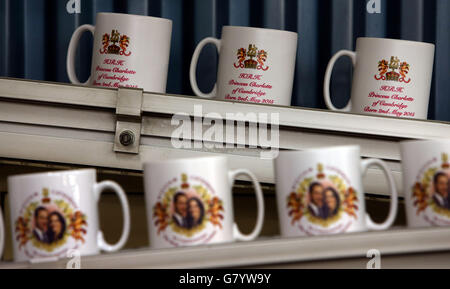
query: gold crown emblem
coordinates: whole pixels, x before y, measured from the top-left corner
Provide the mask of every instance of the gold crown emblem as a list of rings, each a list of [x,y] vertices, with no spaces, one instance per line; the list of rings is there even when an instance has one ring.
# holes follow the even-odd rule
[[[390,73],[389,71],[386,76],[387,80],[394,81],[398,81],[400,77],[400,74],[395,71],[399,68],[399,61],[398,57],[396,57],[392,56],[389,64],[389,68],[391,69]]]
[[[182,182],[181,188],[184,189],[188,189],[190,186],[188,182],[187,183],[188,179],[188,178],[186,174],[182,174],[181,178]]]
[[[47,204],[51,202],[51,198],[49,196],[49,190],[48,188],[44,188],[42,191],[42,193],[43,197],[41,201],[42,201],[43,204]]]
[[[395,56],[392,56],[389,62],[384,59],[378,62],[378,68],[379,74],[374,76],[376,80],[383,80],[401,82],[408,83],[412,80],[409,78],[407,78],[407,73],[408,75],[410,69],[410,65],[406,62],[400,62],[399,58]]]
[[[324,168],[322,164],[318,164],[317,168],[318,172],[317,177],[319,179],[324,179],[325,177],[325,175],[323,171]]]
[[[244,63],[245,68],[247,68],[256,69],[257,63],[258,62],[252,59],[257,56],[257,47],[254,45],[250,44],[248,48],[247,56],[250,57]]]
[[[259,50],[255,44],[249,44],[248,49],[242,48],[238,49],[237,54],[238,62],[234,64],[235,68],[241,68],[254,69],[266,71],[270,68],[265,65],[268,55],[267,51],[263,50]]]
[[[448,155],[447,153],[443,153],[442,156],[442,169],[446,169],[450,168],[450,165],[448,161]]]
[[[102,38],[102,42],[103,48],[99,50],[101,54],[108,54],[123,55],[128,56],[132,53],[131,52],[127,52],[127,48],[128,48],[130,42],[130,38],[126,35],[125,34],[121,35],[118,31],[118,30],[113,29],[111,33],[112,34],[104,34]]]

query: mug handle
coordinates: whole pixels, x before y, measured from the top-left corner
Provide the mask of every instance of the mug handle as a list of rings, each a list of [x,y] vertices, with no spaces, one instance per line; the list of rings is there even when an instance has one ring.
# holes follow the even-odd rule
[[[0,210],[0,262],[3,255],[4,244],[5,238],[5,234],[4,223],[1,208]]]
[[[388,181],[391,199],[390,208],[388,216],[385,222],[381,224],[375,223],[367,213],[366,216],[366,225],[369,230],[385,230],[392,226],[395,220],[397,214],[398,206],[398,195],[396,187],[391,171],[383,161],[378,159],[369,159],[361,161],[361,170],[363,173],[363,177],[367,172],[368,168],[371,166],[376,166],[382,169]]]
[[[84,32],[89,31],[94,35],[95,31],[95,27],[91,25],[87,24],[81,26],[77,28],[73,34],[69,45],[66,62],[67,71],[68,77],[72,84],[77,84],[88,85],[91,80],[91,75],[85,83],[80,83],[80,82],[76,75],[75,68],[75,60],[76,52],[79,41],[81,37]]]
[[[235,181],[236,177],[240,175],[245,175],[249,176],[252,182],[255,187],[255,191],[257,202],[257,219],[255,227],[252,233],[246,235],[242,234],[238,227],[236,223],[233,224],[233,235],[235,240],[242,241],[251,241],[256,239],[259,235],[262,229],[264,218],[264,199],[262,191],[259,183],[257,179],[254,174],[249,171],[245,169],[240,169],[229,172],[229,176],[230,190],[231,191]]]
[[[97,237],[97,242],[100,249],[109,252],[115,252],[121,249],[125,244],[129,236],[130,230],[130,218],[129,205],[127,200],[126,195],[122,188],[116,183],[111,181],[103,181],[105,182],[98,183],[94,185],[94,191],[95,199],[98,205],[101,195],[104,190],[108,189],[112,189],[117,195],[121,203],[123,216],[124,218],[124,223],[121,237],[117,243],[113,245],[108,244],[104,239],[103,232],[99,230]]]
[[[356,63],[356,53],[352,51],[346,50],[342,50],[338,52],[330,59],[330,60],[326,70],[324,82],[324,86],[323,90],[325,103],[330,110],[346,112],[350,112],[352,108],[352,104],[350,99],[349,103],[343,109],[339,109],[334,106],[331,100],[330,91],[330,85],[332,73],[335,64],[338,59],[343,56],[347,56],[351,58],[352,60],[353,67],[355,67]]]
[[[197,46],[195,50],[191,61],[190,68],[190,80],[191,86],[195,94],[200,97],[207,98],[212,98],[216,97],[217,93],[217,84],[215,84],[213,89],[210,93],[204,94],[199,88],[197,84],[196,73],[198,61],[201,52],[204,47],[205,46],[210,43],[214,44],[216,47],[219,54],[220,52],[221,44],[221,40],[211,37],[209,37],[202,40]]]

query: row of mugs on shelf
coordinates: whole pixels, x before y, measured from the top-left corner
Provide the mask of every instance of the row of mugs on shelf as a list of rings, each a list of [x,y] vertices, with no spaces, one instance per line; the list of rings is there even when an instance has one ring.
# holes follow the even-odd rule
[[[282,237],[292,237],[336,234],[388,229],[393,223],[397,213],[398,195],[391,172],[383,161],[376,159],[361,160],[359,146],[345,146],[302,151],[282,152],[274,161],[278,209]],[[148,162],[144,166],[144,182],[150,243],[152,248],[168,248],[238,241],[250,241],[256,239],[261,232],[264,216],[264,199],[258,180],[250,171],[243,169],[229,171],[226,157],[204,157],[200,158]],[[64,257],[70,249],[77,249],[84,255],[98,254],[101,250],[111,252],[121,249],[128,239],[130,228],[130,214],[126,196],[119,184],[109,181],[97,183],[95,169],[13,176],[8,178],[9,202],[15,261],[23,261],[37,258]],[[450,165],[447,155],[450,151],[450,142],[402,142],[403,172],[407,218],[410,227],[442,226],[450,225]],[[389,187],[391,198],[389,215],[383,224],[374,223],[365,210],[363,176],[370,166],[378,166],[384,171]],[[253,183],[257,201],[257,219],[254,231],[247,235],[241,233],[234,221],[232,191],[234,180],[238,175],[247,175]],[[106,188],[116,191],[122,205],[124,220],[121,238],[117,244],[111,245],[105,241],[99,226],[97,205],[101,194]],[[0,228],[0,247],[3,247],[4,228]]]
[[[386,116],[423,119],[427,118],[435,52],[435,45],[421,42],[376,38],[358,38],[355,52],[344,50],[339,52],[331,59],[326,72],[324,86],[325,101],[329,109]],[[291,102],[296,62],[298,37],[297,33],[278,30],[246,27],[224,26],[221,40],[209,37],[199,43],[193,55],[190,70],[190,79],[192,88],[196,96],[223,99],[242,102],[269,104],[289,106]],[[85,85],[89,85],[112,88],[127,87],[142,88],[147,91],[166,93],[166,88],[171,41],[172,25],[171,20],[160,18],[124,14],[98,13],[95,27],[89,24],[81,26],[74,32],[69,46],[67,58],[67,70],[70,82],[80,84],[75,73],[75,53],[81,35],[86,31],[90,31],[94,36],[94,43],[91,76]],[[355,68],[351,100],[344,109],[337,109],[332,103],[329,90],[331,76],[334,64],[340,56],[349,56]],[[208,44],[214,44],[219,52],[219,61],[217,83],[211,93],[202,93],[197,84],[196,69],[198,60],[203,47]]]

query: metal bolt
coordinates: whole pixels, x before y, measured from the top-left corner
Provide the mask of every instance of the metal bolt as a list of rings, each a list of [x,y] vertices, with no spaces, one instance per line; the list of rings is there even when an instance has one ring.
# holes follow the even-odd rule
[[[133,145],[135,141],[135,137],[133,132],[128,130],[121,132],[119,139],[120,139],[120,143],[124,146],[128,146]]]

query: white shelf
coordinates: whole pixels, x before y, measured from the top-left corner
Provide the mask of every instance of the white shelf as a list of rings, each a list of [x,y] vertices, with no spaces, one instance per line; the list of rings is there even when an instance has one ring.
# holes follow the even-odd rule
[[[174,149],[171,142],[171,134],[177,128],[171,125],[172,116],[177,113],[184,113],[194,118],[194,105],[202,105],[203,116],[213,111],[226,119],[226,113],[278,113],[280,120],[280,150],[300,150],[326,146],[356,144],[362,147],[362,157],[376,157],[386,160],[394,175],[397,186],[401,189],[401,174],[399,141],[413,139],[441,139],[450,137],[450,124],[441,122],[398,119],[298,108],[248,104],[145,92],[142,96],[142,124],[139,154],[118,153],[114,151],[115,134],[117,123],[116,108],[119,96],[117,90],[22,80],[0,78],[0,161],[50,163],[54,165],[91,166],[99,169],[130,173],[141,173],[143,162],[150,160],[220,154],[229,157],[231,168],[246,168],[252,170],[261,182],[274,183],[273,161],[260,159],[261,148],[240,148],[241,143],[237,138],[230,140],[231,148]],[[415,230],[396,230],[323,237],[284,239],[262,239],[254,242],[165,250],[154,250],[144,249],[82,258],[82,268],[209,268],[271,266],[296,263],[321,262],[325,266],[334,262],[351,258],[367,263],[366,254],[369,249],[378,249],[383,256],[410,256],[415,253],[429,256],[436,252],[450,253],[450,229],[435,228]],[[372,168],[363,182],[368,193],[384,195],[385,191],[382,172]],[[66,261],[62,260],[54,263],[36,264],[2,263],[0,268],[64,268]],[[202,137],[190,140],[202,141]],[[209,127],[203,125],[203,132]],[[450,268],[445,262],[441,265]]]
[[[86,269],[113,268],[117,269],[124,268],[132,269],[147,268],[181,268],[185,269],[206,268],[225,268],[254,267],[262,265],[266,267],[285,265],[293,263],[299,264],[317,261],[321,261],[321,268],[327,268],[337,260],[356,259],[361,261],[361,268],[365,268],[367,261],[367,252],[372,249],[377,249],[381,254],[381,259],[394,256],[398,257],[415,254],[432,254],[438,252],[445,254],[450,253],[450,228],[425,229],[407,230],[396,229],[388,231],[305,238],[269,239],[245,243],[233,243],[210,246],[157,250],[143,249],[81,258],[81,266]],[[0,269],[15,268],[19,269],[34,268],[65,268],[68,260],[61,260],[57,262],[36,264],[24,263],[6,263],[0,264]],[[450,258],[448,262],[440,265],[450,269]],[[433,267],[437,264],[422,264],[422,267]],[[406,266],[409,264],[402,264],[398,267]]]
[[[280,125],[292,127],[367,135],[375,135],[386,137],[413,139],[448,138],[447,136],[450,132],[450,126],[445,122],[404,119],[343,113],[321,110],[258,104],[239,103],[222,100],[215,100],[184,96],[150,93],[144,92],[143,112],[173,115],[182,112],[194,116],[194,105],[203,105],[203,113],[215,112],[225,117],[225,113],[240,112],[245,114],[250,112],[271,113],[280,113]],[[0,78],[0,96],[5,99],[20,100],[28,101],[32,100],[50,104],[60,104],[84,106],[90,107],[115,109],[117,101],[117,90],[46,82],[6,78]]]
[[[118,96],[117,90],[33,81],[1,78],[0,84],[0,158],[75,165],[121,170],[141,171],[143,162],[154,159],[162,159],[215,154],[228,155],[232,168],[244,167],[253,171],[261,182],[270,183],[274,182],[272,161],[259,158],[261,149],[237,148],[240,143],[238,139],[230,140],[234,148],[192,149],[174,149],[171,142],[171,136],[176,127],[171,125],[172,116],[179,112],[194,116],[194,105],[202,105],[203,116],[214,111],[225,118],[227,113],[278,113],[280,118],[280,150],[299,150],[327,146],[354,144],[362,146],[362,156],[382,158],[388,162],[398,186],[401,192],[401,175],[399,141],[411,139],[440,139],[450,137],[450,124],[441,122],[425,121],[369,116],[309,109],[238,103],[181,96],[147,93],[143,94],[142,112],[143,110],[140,150],[139,154],[134,155],[114,152],[114,137],[116,126],[116,107]],[[365,186],[368,193],[384,195],[385,190],[382,171],[371,168],[365,180]],[[203,126],[203,132],[209,127]]]

